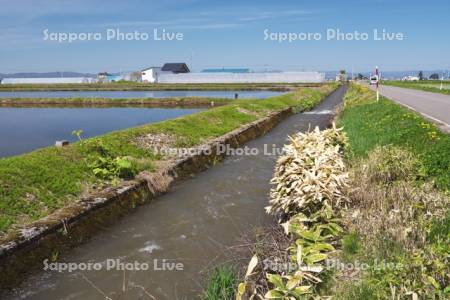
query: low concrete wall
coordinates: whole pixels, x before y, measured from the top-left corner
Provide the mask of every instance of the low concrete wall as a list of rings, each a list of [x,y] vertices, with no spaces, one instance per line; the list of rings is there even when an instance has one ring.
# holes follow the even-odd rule
[[[154,173],[143,172],[137,176],[135,180],[128,181],[116,188],[110,188],[80,200],[8,236],[0,241],[0,289],[8,289],[17,286],[27,274],[42,267],[42,261],[56,253],[60,254],[87,240],[92,235],[138,206],[151,201],[159,195],[168,191],[172,183],[208,168],[223,157],[214,151],[208,151],[208,149],[216,149],[220,145],[228,145],[232,147],[237,147],[269,131],[278,123],[294,112],[291,108],[275,113],[243,126],[200,147],[200,154],[190,156],[173,161],[163,168]]]
[[[158,76],[157,81],[159,83],[319,83],[325,81],[325,74],[317,72],[280,72],[278,73],[191,73],[169,74],[163,74]]]

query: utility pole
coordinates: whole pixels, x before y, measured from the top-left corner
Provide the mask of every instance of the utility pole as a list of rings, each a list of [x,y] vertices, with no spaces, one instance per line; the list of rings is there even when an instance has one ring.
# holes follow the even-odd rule
[[[376,85],[376,97],[378,103],[379,100],[379,80],[380,82],[379,73],[378,66],[375,67],[375,72],[377,80]]]

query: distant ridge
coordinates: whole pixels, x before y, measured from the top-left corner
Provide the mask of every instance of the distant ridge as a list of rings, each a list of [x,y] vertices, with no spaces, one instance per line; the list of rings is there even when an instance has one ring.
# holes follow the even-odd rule
[[[47,72],[43,73],[33,72],[23,72],[19,73],[7,73],[9,74],[0,73],[0,78],[44,78],[65,77],[91,77],[93,78],[97,76],[96,74],[85,73],[71,72]]]
[[[406,76],[417,76],[418,74],[421,70],[399,71],[386,71],[380,70],[381,72],[381,77],[387,79],[400,79]],[[440,76],[442,75],[443,70],[422,70],[424,75],[424,77],[428,78],[431,74],[436,73]],[[325,71],[326,77],[328,79],[332,79],[340,72],[338,71]],[[367,77],[375,71],[368,71],[362,72],[354,71],[353,75],[356,77],[359,73],[360,73]],[[351,76],[351,70],[346,70],[347,74],[347,76]],[[444,76],[447,77],[447,73],[444,69]]]

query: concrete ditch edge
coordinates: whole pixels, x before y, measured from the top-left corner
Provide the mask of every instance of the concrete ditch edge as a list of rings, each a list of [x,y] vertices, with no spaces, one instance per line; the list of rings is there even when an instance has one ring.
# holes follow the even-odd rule
[[[84,242],[93,235],[138,206],[150,202],[158,196],[168,191],[174,182],[184,179],[208,168],[216,162],[225,156],[209,150],[224,144],[235,148],[268,132],[280,122],[294,113],[293,107],[271,114],[234,130],[199,147],[200,153],[177,160],[155,173],[142,172],[134,180],[126,181],[118,187],[109,188],[74,203],[56,211],[50,215],[35,222],[15,232],[0,240],[0,290],[15,288],[31,272],[42,266],[42,261],[47,258],[54,257]]]

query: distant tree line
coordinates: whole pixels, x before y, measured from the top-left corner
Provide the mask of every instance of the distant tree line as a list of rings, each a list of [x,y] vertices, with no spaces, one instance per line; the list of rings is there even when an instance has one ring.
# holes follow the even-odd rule
[[[428,78],[428,79],[432,80],[439,80],[440,78],[439,74],[438,73],[435,73],[431,74]],[[420,81],[425,80],[427,79],[424,75],[422,70],[418,73],[418,77]]]

